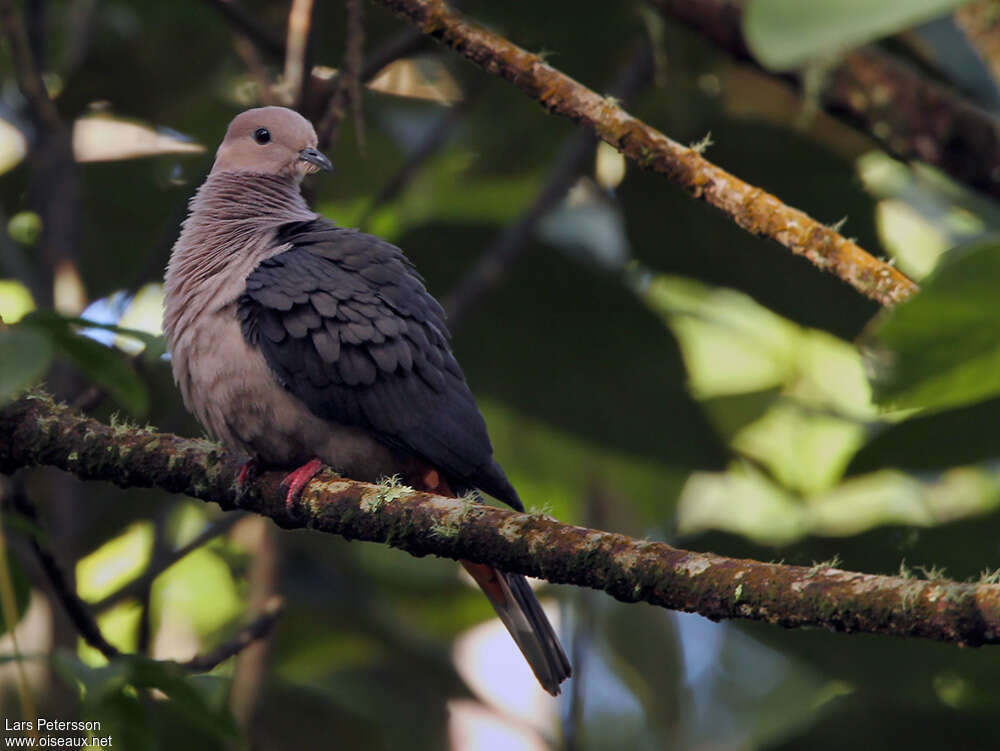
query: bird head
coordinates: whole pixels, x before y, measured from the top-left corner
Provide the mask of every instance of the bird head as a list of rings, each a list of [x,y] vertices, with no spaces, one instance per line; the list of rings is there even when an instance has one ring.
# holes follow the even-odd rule
[[[218,150],[212,173],[234,171],[276,175],[288,175],[299,181],[307,174],[321,170],[333,170],[328,158],[317,150],[317,136],[311,123],[295,111],[283,107],[269,106],[247,110],[235,117],[229,126],[224,139]]]

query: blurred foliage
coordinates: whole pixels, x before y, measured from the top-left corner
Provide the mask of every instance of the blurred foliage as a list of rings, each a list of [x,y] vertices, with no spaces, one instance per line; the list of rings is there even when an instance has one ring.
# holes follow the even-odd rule
[[[771,69],[784,70],[799,67],[810,60],[842,51],[942,15],[962,4],[968,0],[896,0],[892,2],[873,4],[865,0],[812,0],[806,3],[795,0],[748,0],[744,17],[744,33],[755,58]]]
[[[582,179],[454,327],[454,346],[489,424],[497,456],[529,507],[566,520],[729,555],[811,564],[835,558],[852,570],[994,580],[1000,529],[1000,386],[996,288],[1000,206],[923,165],[898,163],[858,133],[637,2],[501,4],[471,0],[462,9],[601,92],[627,62],[638,39],[655,40],[658,77],[627,108],[682,143],[710,138],[709,159],[851,236],[871,252],[887,254],[923,287],[914,300],[885,313],[831,275],[740,229],[714,210],[600,147],[582,167]],[[0,486],[35,498],[56,551],[112,644],[144,655],[104,660],[65,624],[24,542],[34,526],[9,513],[3,517],[20,620],[18,644],[41,715],[99,721],[121,749],[442,748],[460,736],[504,748],[604,748],[840,749],[848,746],[995,749],[999,653],[926,643],[710,622],[548,585],[540,589],[572,651],[577,675],[558,702],[540,694],[505,635],[482,636],[491,608],[448,561],[412,558],[385,546],[363,546],[309,532],[287,533],[244,521],[166,570],[149,589],[105,608],[105,599],[218,520],[214,509],[160,492],[71,482],[57,473],[33,470]],[[86,304],[72,310],[51,293],[57,262],[44,248],[46,172],[36,151],[41,141],[15,88],[7,47],[0,51],[0,376],[0,404],[39,381],[105,420],[138,420],[191,436],[202,432],[180,405],[160,338],[161,275],[187,205],[232,114],[259,101],[263,80],[277,80],[283,61],[249,48],[210,1],[25,3],[39,12],[29,26],[62,116],[74,124],[80,229],[63,270],[81,282]],[[440,299],[457,288],[498,234],[532,208],[576,127],[545,115],[519,91],[429,46],[364,93],[364,154],[348,117],[330,153],[337,172],[305,186],[315,207],[341,224],[361,224],[405,248]],[[759,58],[778,67],[816,65],[850,45],[904,29],[949,66],[930,73],[962,84],[983,75],[962,38],[906,28],[956,5],[946,0],[897,0],[885,4],[750,0],[745,31]],[[226,641],[272,589],[284,595],[288,608],[265,652],[250,651],[204,676],[186,676],[174,663]],[[343,63],[345,20],[342,3],[316,3],[311,34],[312,62],[333,68]],[[440,100],[473,95],[447,142],[387,199],[380,192],[449,112]],[[21,718],[11,639],[0,636],[0,716]],[[248,0],[240,6],[278,40],[284,36],[288,2]],[[399,22],[376,6],[366,7],[366,49],[399,32]],[[468,672],[488,663],[497,674]]]

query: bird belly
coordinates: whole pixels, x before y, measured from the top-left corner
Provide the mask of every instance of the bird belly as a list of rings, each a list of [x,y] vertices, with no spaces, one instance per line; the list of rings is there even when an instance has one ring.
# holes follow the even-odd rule
[[[366,431],[324,419],[312,413],[304,403],[281,386],[260,352],[246,342],[231,305],[217,312],[205,314],[189,326],[172,346],[172,366],[186,406],[212,435],[233,449],[250,455],[267,465],[286,467],[298,466],[316,457],[348,477],[372,482],[408,470],[410,462]]]

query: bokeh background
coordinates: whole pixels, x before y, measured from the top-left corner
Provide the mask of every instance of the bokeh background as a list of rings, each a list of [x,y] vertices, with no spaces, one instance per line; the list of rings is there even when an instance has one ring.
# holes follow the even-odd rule
[[[915,150],[894,122],[853,117],[829,86],[855,46],[865,44],[993,123],[1000,100],[989,54],[1000,4],[891,0],[880,14],[834,0],[799,5],[778,0],[659,2],[461,2],[460,9],[596,90],[619,97],[633,114],[682,143],[699,144],[709,159],[892,260],[925,289],[893,315],[774,243],[754,238],[659,175],[643,172],[569,122],[548,115],[521,92],[426,40],[376,4],[274,0],[26,0],[0,5],[17,16],[60,118],[58,126],[35,117],[16,84],[9,41],[0,51],[0,315],[11,327],[0,336],[0,399],[43,378],[49,390],[104,420],[133,420],[194,437],[202,433],[181,405],[158,341],[79,327],[76,316],[158,335],[162,273],[186,206],[233,114],[260,103],[294,104],[318,124],[335,172],[307,183],[309,199],[328,218],[378,234],[403,248],[450,310],[456,351],[488,422],[498,457],[529,507],[565,520],[725,555],[920,577],[993,580],[1000,555],[1000,323],[996,311],[998,205],[988,177],[1000,175],[998,156],[955,125]],[[0,717],[24,719],[16,667],[23,666],[40,715],[101,721],[118,748],[569,749],[792,749],[998,747],[1000,652],[907,640],[710,621],[567,587],[538,587],[571,652],[577,673],[558,700],[541,693],[484,600],[453,563],[226,515],[198,501],[149,490],[124,490],[39,469],[0,479],[8,563],[20,610],[15,632],[0,638]],[[114,645],[160,659],[184,659],[222,642],[276,594],[288,604],[274,634],[207,675],[181,679],[105,659],[82,642],[55,600],[26,540],[37,526],[16,512],[16,497],[33,501],[45,534]],[[902,93],[875,86],[853,94],[909,114]],[[963,159],[985,167],[985,184],[949,168]],[[306,7],[307,35],[288,36],[290,12]],[[929,101],[913,118],[946,117],[948,105]],[[744,37],[773,69],[747,60]],[[914,153],[944,155],[934,167]],[[367,81],[352,95],[354,69]]]

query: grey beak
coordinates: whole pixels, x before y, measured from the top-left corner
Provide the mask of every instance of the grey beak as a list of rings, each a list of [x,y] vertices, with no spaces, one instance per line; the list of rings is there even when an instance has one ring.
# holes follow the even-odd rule
[[[333,171],[333,166],[329,159],[321,152],[314,148],[306,148],[299,152],[299,159],[310,163],[325,171]]]

